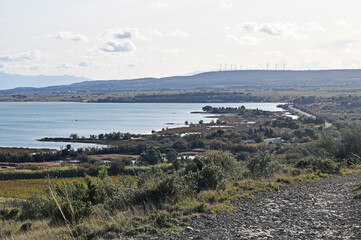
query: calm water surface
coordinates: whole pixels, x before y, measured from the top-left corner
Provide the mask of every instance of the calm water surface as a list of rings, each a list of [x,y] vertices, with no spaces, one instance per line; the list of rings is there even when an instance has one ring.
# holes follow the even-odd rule
[[[96,134],[112,132],[149,133],[153,130],[158,130],[168,127],[176,127],[183,126],[185,121],[197,123],[200,119],[207,123],[211,120],[204,114],[190,114],[194,111],[201,111],[205,105],[231,107],[239,107],[243,105],[247,108],[275,111],[282,111],[282,109],[275,107],[281,103],[213,103],[209,104],[203,103],[84,103],[50,102],[2,102],[0,105],[0,147],[12,147],[59,148],[66,145],[66,143],[36,142],[36,139],[46,137],[68,137],[72,133],[87,137],[91,134]],[[78,147],[91,146],[91,144],[78,144],[70,143],[74,147]]]

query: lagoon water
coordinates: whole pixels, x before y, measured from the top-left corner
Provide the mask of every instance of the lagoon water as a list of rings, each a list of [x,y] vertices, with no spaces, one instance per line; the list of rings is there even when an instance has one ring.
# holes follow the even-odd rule
[[[173,103],[81,103],[59,102],[0,102],[0,147],[60,148],[65,146],[67,143],[38,142],[36,139],[47,137],[68,137],[72,133],[76,133],[80,136],[84,136],[89,137],[90,134],[96,134],[112,132],[149,133],[153,130],[159,130],[163,128],[184,126],[185,121],[197,123],[200,119],[206,122],[212,121],[204,114],[190,114],[194,111],[202,111],[202,107],[209,105],[216,107],[239,107],[243,105],[247,108],[257,109],[272,111],[283,111],[276,106],[282,103]],[[76,147],[95,146],[91,144],[79,144],[71,143],[72,147]]]

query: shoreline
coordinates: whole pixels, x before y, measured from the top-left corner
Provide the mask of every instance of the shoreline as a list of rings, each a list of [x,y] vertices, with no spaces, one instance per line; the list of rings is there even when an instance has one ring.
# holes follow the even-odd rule
[[[207,125],[213,122],[218,118],[220,118],[220,114],[215,113],[211,113],[203,111],[193,111],[186,112],[190,115],[198,114],[203,122],[204,119],[204,124],[198,124],[198,120],[193,122],[188,120],[186,116],[184,118],[185,122],[166,122],[164,127],[155,128],[155,130],[149,130],[149,132],[137,133],[130,133],[133,135],[142,136],[146,137],[155,133],[166,134],[170,134],[194,132],[204,131]],[[109,145],[117,145],[120,141],[113,141],[109,140],[105,141],[101,140],[90,139],[87,137],[83,139],[73,139],[66,137],[52,137],[50,132],[50,137],[46,137],[39,139],[33,141],[42,142],[72,144],[72,143],[89,144],[94,144],[99,146],[88,146],[91,147],[105,147]],[[272,105],[266,105],[263,107],[258,105],[248,107],[251,109],[266,108],[264,109],[270,108],[270,110],[263,110],[268,111],[275,113],[275,114],[282,113],[283,109],[280,108],[279,105],[284,103],[276,102],[263,102],[263,103]],[[4,144],[6,147],[15,149],[16,148],[51,149],[57,148],[56,149],[60,148],[60,147],[48,145],[50,147],[45,147],[41,146],[30,147],[25,146],[25,147],[14,145],[17,147],[7,146]],[[218,106],[222,105],[226,107],[227,104],[232,104],[231,106],[235,104],[238,106],[250,104],[252,105],[257,102],[241,102],[237,103],[231,102],[226,103],[215,103],[210,105]],[[205,105],[208,103],[173,103],[176,104],[191,104]],[[63,103],[68,104],[72,104],[72,102],[52,102],[54,104],[59,104]],[[31,104],[42,103],[40,102],[28,102]],[[126,133],[126,131],[119,129],[119,133],[120,132]],[[226,119],[228,114],[222,114]],[[105,133],[109,133],[110,131],[105,132],[100,132],[100,134]],[[51,102],[43,102],[44,104],[51,103]],[[188,126],[184,123],[189,121]],[[86,146],[79,146],[79,148],[84,147],[88,147]],[[21,102],[12,102],[18,104]],[[262,104],[262,102],[258,102],[256,103]],[[81,133],[80,137],[85,133]],[[166,121],[165,119],[159,121]],[[170,104],[168,103],[161,103],[164,104]],[[89,134],[94,134],[90,132]],[[274,105],[278,107],[274,107]],[[213,121],[210,119],[214,119]]]

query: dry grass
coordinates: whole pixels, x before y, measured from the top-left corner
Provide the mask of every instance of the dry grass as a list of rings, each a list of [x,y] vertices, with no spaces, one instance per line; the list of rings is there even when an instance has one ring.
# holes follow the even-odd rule
[[[43,196],[47,192],[48,186],[48,179],[29,179],[27,180],[12,180],[0,181],[0,203],[1,201],[1,196],[3,200],[7,198],[28,198],[33,195],[39,196]],[[78,181],[78,182],[85,183],[85,177],[78,177],[76,178],[66,178],[52,179],[49,181],[59,184],[70,183]],[[134,179],[130,176],[113,176],[110,178],[114,181],[122,180],[120,178],[129,178]]]
[[[8,153],[12,154],[27,153],[31,154],[29,153],[42,152],[53,152],[57,150],[53,149],[44,149],[26,148],[16,148],[4,147],[0,147],[0,153]]]
[[[90,155],[87,157],[91,160],[101,161],[102,160],[110,160],[108,161],[115,160],[120,160],[124,159],[133,160],[137,160],[139,157],[139,155],[131,155],[113,154],[101,154],[99,155]]]
[[[5,221],[7,222],[0,221],[0,239],[9,240],[35,240],[46,239],[53,240],[72,239],[70,235],[65,226],[59,226],[53,227],[49,226],[49,222],[45,220],[40,220],[36,221],[32,221],[30,230],[26,232],[21,231],[20,229],[24,222],[18,221]]]
[[[199,213],[215,213],[220,212],[233,214],[237,209],[230,203],[234,200],[249,198],[253,198],[253,193],[264,190],[277,191],[285,184],[297,184],[300,182],[314,181],[328,176],[327,174],[315,173],[308,170],[301,170],[289,168],[273,177],[266,179],[245,179],[233,182],[228,182],[224,189],[203,191],[195,196],[190,196],[182,200],[175,204],[166,205],[163,210],[157,209],[151,205],[140,207],[131,207],[127,210],[110,212],[106,211],[102,205],[97,205],[92,216],[84,220],[76,225],[72,226],[72,233],[75,239],[88,239],[92,236],[97,236],[100,240],[107,232],[120,239],[124,236],[142,235],[146,236],[150,233],[160,233],[168,231],[176,231],[184,227],[188,224],[193,216],[199,216]],[[38,221],[33,221],[31,229],[25,233],[19,230],[21,226],[24,222],[10,220],[0,222],[0,239],[22,239],[26,240],[39,239],[73,239],[65,225],[51,227],[48,220]],[[0,184],[8,183],[0,186],[1,191],[6,185],[16,192],[19,187],[21,192],[26,189],[31,189],[37,186],[47,187],[46,180],[19,180],[15,181],[6,181],[0,182]],[[83,182],[84,178],[74,178],[70,179],[60,179],[52,180],[57,183],[64,182],[79,181]],[[118,181],[120,185],[122,178],[117,177],[113,177],[113,181]],[[4,238],[1,234],[7,234],[11,234],[9,238]],[[343,171],[350,174],[351,171]]]

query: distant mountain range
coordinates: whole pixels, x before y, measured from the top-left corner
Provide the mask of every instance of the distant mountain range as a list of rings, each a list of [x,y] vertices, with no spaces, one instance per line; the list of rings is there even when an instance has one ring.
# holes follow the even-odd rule
[[[306,71],[281,71],[249,70],[237,71],[230,71],[210,72],[202,73],[191,76],[177,76],[161,78],[145,78],[130,80],[111,80],[85,81],[66,85],[54,86],[38,88],[17,88],[10,90],[0,91],[3,93],[35,93],[81,91],[128,91],[151,90],[211,90],[227,90],[249,88],[264,88],[284,87],[339,86],[361,86],[361,70],[328,70]],[[52,83],[53,79],[60,78],[69,77],[69,82],[75,79],[69,76],[61,77],[48,77],[48,84]],[[41,76],[41,81],[47,79],[45,76]]]
[[[25,76],[17,74],[9,74],[0,72],[0,90],[17,88],[20,87],[29,87],[38,88],[50,86],[55,85],[64,85],[71,84],[84,81],[89,81],[89,79],[82,77],[78,77],[66,75],[62,76],[46,76],[42,75],[34,76]]]

